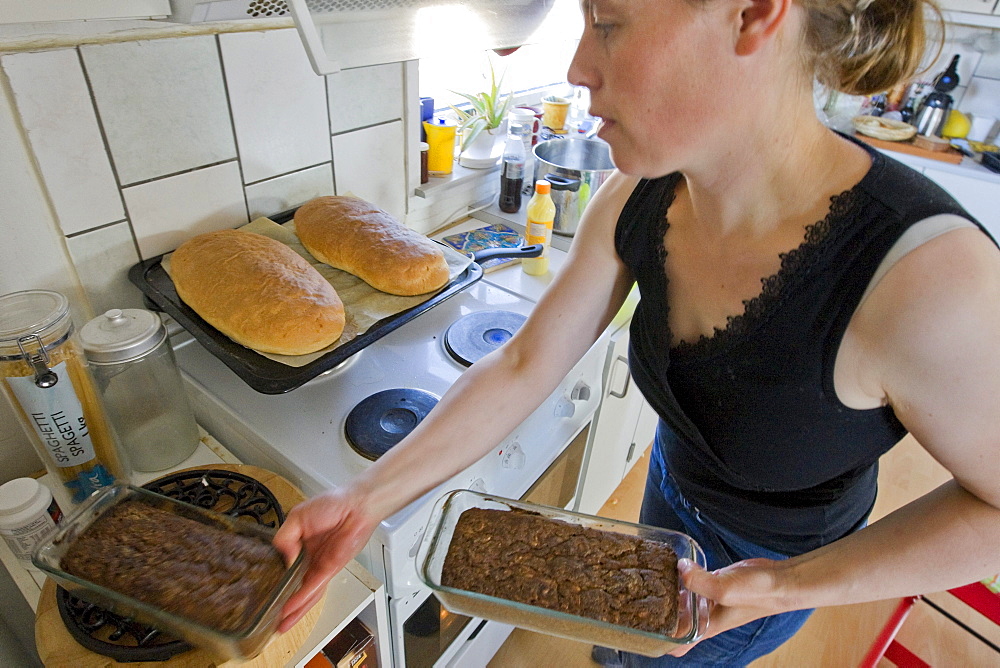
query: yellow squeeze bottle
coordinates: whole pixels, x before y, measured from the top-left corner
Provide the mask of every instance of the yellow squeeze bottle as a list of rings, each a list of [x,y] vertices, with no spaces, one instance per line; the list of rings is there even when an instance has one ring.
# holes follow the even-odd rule
[[[527,206],[526,241],[528,245],[539,244],[543,245],[542,255],[536,258],[522,258],[522,268],[525,273],[531,275],[545,275],[549,270],[549,252],[551,243],[555,213],[555,205],[550,195],[551,185],[547,180],[539,179],[535,185],[535,191]]]

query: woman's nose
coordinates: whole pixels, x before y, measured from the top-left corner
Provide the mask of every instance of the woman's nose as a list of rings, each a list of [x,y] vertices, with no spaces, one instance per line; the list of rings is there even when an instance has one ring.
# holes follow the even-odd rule
[[[567,77],[567,81],[576,86],[584,86],[593,91],[598,84],[598,77],[596,71],[590,64],[589,52],[586,35],[581,38],[568,70]]]

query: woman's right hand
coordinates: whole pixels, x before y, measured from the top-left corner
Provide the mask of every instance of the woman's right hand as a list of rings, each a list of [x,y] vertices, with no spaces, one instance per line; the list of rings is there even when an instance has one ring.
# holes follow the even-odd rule
[[[287,563],[292,563],[302,549],[306,550],[309,561],[308,568],[299,590],[290,597],[282,611],[282,619],[278,627],[279,632],[286,632],[321,599],[331,578],[362,550],[381,520],[366,513],[365,504],[346,487],[325,492],[294,507],[274,537],[273,544],[284,556]]]

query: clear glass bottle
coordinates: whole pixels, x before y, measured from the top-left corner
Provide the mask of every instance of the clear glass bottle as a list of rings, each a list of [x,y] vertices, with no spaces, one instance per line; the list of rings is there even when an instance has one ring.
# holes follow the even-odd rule
[[[129,468],[78,340],[69,312],[68,301],[61,293],[44,290],[29,290],[0,296],[0,386],[8,397],[49,473],[63,484],[72,502],[79,504],[101,488],[111,485],[117,479],[128,481]]]
[[[551,185],[549,181],[540,178],[535,184],[535,192],[528,204],[526,226],[526,244],[530,245],[537,244],[543,244],[543,251],[541,256],[534,258],[523,258],[521,262],[523,272],[532,275],[545,275],[549,270],[549,254],[552,236],[555,213],[555,205],[551,195]]]
[[[499,208],[506,213],[515,213],[519,211],[521,206],[521,191],[523,184],[525,168],[525,157],[523,137],[527,128],[523,125],[510,119],[508,127],[508,131],[502,159],[501,180],[499,200]]]
[[[84,349],[113,424],[134,469],[140,471],[159,471],[176,466],[192,455],[199,443],[199,433],[164,325],[158,315],[142,309],[113,309],[85,324],[81,329],[80,336]]]

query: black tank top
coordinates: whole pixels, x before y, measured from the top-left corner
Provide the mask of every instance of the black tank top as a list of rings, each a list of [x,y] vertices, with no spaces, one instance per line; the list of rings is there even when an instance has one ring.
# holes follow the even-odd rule
[[[726,328],[693,343],[674,344],[668,326],[663,235],[668,233],[667,215],[680,174],[639,182],[622,212],[615,233],[616,250],[635,278],[642,296],[631,323],[630,364],[635,383],[677,438],[666,439],[663,454],[668,470],[688,499],[708,518],[751,541],[784,554],[797,554],[838,539],[862,524],[875,501],[878,459],[907,433],[889,406],[864,411],[848,408],[838,400],[832,380],[836,353],[850,319],[882,259],[910,224],[943,212],[971,218],[943,189],[910,168],[871,149],[872,168],[855,187],[833,198],[828,217],[808,228],[802,245],[783,256],[779,272],[765,280],[761,295],[746,303],[744,314],[731,318]]]

